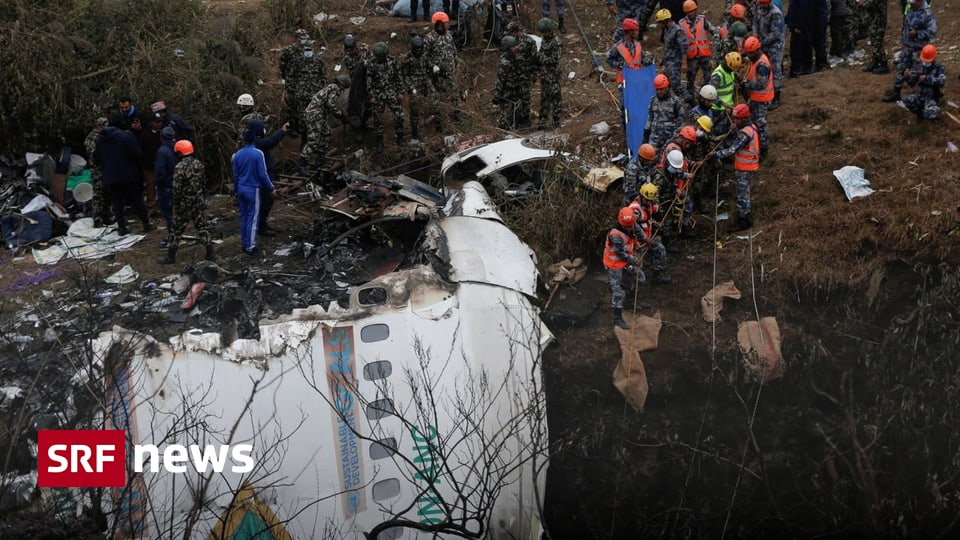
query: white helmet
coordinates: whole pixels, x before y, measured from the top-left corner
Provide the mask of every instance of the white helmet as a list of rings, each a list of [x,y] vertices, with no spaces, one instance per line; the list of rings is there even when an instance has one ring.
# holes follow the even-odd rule
[[[249,94],[241,94],[237,99],[236,105],[241,106],[247,106],[251,107],[255,105],[253,96]]]
[[[683,153],[679,150],[674,149],[667,153],[667,160],[671,167],[678,169],[682,168],[684,162],[684,158]]]
[[[707,100],[716,100],[718,97],[717,91],[715,87],[711,85],[707,84],[707,85],[702,86],[699,93],[701,97]]]

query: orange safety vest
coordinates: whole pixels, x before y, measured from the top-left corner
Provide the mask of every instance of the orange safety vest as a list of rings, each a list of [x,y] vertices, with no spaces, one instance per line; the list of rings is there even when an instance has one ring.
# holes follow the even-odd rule
[[[679,144],[675,141],[671,141],[667,143],[661,153],[661,158],[656,168],[665,169],[667,165],[667,155],[670,151],[675,150],[683,151]],[[684,163],[686,166],[686,159]]]
[[[638,199],[635,199],[627,206],[632,209],[637,217],[637,223],[647,238],[652,238],[652,230],[650,222],[650,218],[656,210],[655,205],[651,205],[651,208],[648,209],[643,206]],[[638,243],[641,240],[637,239]]]
[[[720,39],[722,40],[726,38],[729,31],[728,26],[725,22],[719,29]]]
[[[618,52],[624,60],[624,67],[630,69],[639,69],[643,66],[641,64],[642,56],[642,47],[640,43],[636,41],[633,42],[635,46],[635,52],[632,56],[629,50],[625,43],[621,41],[616,47]],[[616,80],[618,84],[623,82],[622,70],[618,69]]]
[[[736,152],[734,162],[734,169],[740,171],[755,171],[759,169],[760,146],[757,128],[752,123],[741,129],[741,132],[747,135],[749,139],[748,144]]]
[[[750,90],[749,100],[756,102],[769,102],[773,100],[775,95],[773,80],[773,72],[771,64],[766,54],[762,53],[757,61],[751,63],[747,78],[750,83],[760,82],[756,75],[757,66],[761,64],[765,65],[769,71],[768,78],[762,90]]]
[[[619,258],[613,249],[610,239],[614,235],[622,237],[624,241],[624,246],[626,254],[632,256],[635,251],[635,239],[621,230],[614,228],[609,233],[605,243],[605,247],[603,257],[603,263],[606,268],[617,270],[627,267],[627,261]]]
[[[681,20],[680,25],[687,35],[688,43],[687,58],[692,59],[700,57],[710,57],[712,53],[710,45],[710,39],[707,35],[704,26],[705,19],[703,15],[698,15],[693,28],[690,25],[689,19],[685,17]]]

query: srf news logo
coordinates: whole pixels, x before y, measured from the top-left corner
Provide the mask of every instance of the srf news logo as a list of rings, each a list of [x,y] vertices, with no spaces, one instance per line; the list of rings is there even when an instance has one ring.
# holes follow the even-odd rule
[[[38,487],[125,487],[127,475],[127,464],[125,431],[120,430],[38,430]],[[252,444],[226,445],[186,446],[173,444],[165,446],[162,453],[156,445],[134,445],[132,460],[133,471],[139,473],[148,468],[153,472],[159,472],[161,465],[167,472],[182,473],[191,468],[200,473],[206,473],[208,469],[220,474],[228,468],[235,473],[247,473],[253,471]]]

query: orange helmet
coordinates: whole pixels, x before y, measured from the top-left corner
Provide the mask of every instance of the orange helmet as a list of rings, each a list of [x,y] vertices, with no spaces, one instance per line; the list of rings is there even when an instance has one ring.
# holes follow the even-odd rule
[[[750,53],[760,50],[761,46],[759,39],[754,36],[749,36],[744,42],[743,47],[745,52]]]
[[[758,4],[767,4],[771,3],[771,0],[757,0]]]
[[[644,143],[639,147],[638,154],[640,158],[646,160],[653,160],[656,154],[656,149],[652,145],[648,143]]]
[[[633,18],[625,18],[622,23],[622,29],[625,31],[639,31],[639,24],[637,20]]]
[[[735,4],[730,8],[729,13],[734,18],[741,20],[745,19],[746,13],[745,7],[741,4]]]
[[[934,61],[937,55],[937,50],[935,46],[931,44],[926,44],[922,49],[920,53],[920,58],[921,62],[929,63]]]
[[[632,209],[628,207],[624,207],[619,210],[618,217],[618,222],[622,227],[627,228],[631,228],[635,225],[636,221],[636,215]]]
[[[683,127],[680,131],[679,135],[682,138],[692,142],[696,142],[697,137],[696,130],[693,126],[688,125]]]
[[[444,11],[438,11],[433,14],[431,19],[431,23],[435,25],[439,22],[443,22],[445,23],[449,22],[449,17]]]
[[[734,107],[733,112],[733,117],[736,119],[742,119],[750,117],[750,112],[749,107],[745,104],[739,104]]]
[[[697,2],[694,0],[685,0],[682,5],[682,9],[684,13],[688,13],[697,10],[698,8]]]
[[[664,74],[657,74],[654,80],[654,88],[658,90],[668,88],[670,84],[669,78]]]
[[[174,148],[175,153],[185,156],[191,155],[194,151],[193,143],[188,140],[180,140],[175,143]]]

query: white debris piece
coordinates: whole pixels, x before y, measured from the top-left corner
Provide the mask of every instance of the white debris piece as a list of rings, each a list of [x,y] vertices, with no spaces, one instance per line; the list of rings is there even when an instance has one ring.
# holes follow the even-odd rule
[[[599,135],[603,135],[607,134],[610,130],[610,125],[606,121],[602,121],[598,123],[591,126],[589,130],[591,134]]]
[[[864,169],[853,166],[845,166],[840,169],[832,172],[842,187],[846,196],[851,203],[869,195],[874,192],[864,174]]]
[[[105,278],[104,282],[111,284],[124,284],[134,282],[139,278],[139,274],[135,271],[134,271],[130,265],[126,265],[117,272]]]

